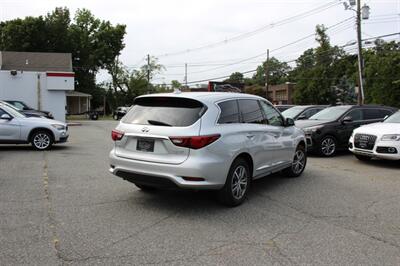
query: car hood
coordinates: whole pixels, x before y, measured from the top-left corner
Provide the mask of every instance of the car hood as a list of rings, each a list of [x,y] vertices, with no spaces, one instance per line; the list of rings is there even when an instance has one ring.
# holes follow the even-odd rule
[[[360,133],[376,135],[393,134],[399,134],[400,132],[400,123],[387,123],[377,122],[379,123],[375,123],[362,126],[354,130],[355,133]]]
[[[328,123],[332,121],[324,120],[297,120],[296,122],[295,120],[295,125],[300,128],[304,129],[305,128],[321,125],[327,124]]]
[[[66,123],[59,121],[42,117],[23,117],[25,118],[21,118],[20,117],[21,121],[41,125],[47,125],[51,126],[53,124],[58,124],[62,125],[67,126]]]

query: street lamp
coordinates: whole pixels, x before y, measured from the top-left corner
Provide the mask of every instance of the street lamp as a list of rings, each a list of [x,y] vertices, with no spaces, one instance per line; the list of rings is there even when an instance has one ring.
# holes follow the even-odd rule
[[[358,63],[359,81],[358,104],[361,105],[364,103],[364,99],[363,76],[363,60],[362,56],[361,25],[361,19],[369,19],[370,9],[365,3],[361,9],[361,0],[349,0],[349,4],[348,5],[345,1],[344,3],[345,9],[348,10],[352,10],[356,12],[356,18],[357,36],[358,58]],[[356,4],[356,10],[352,9]]]

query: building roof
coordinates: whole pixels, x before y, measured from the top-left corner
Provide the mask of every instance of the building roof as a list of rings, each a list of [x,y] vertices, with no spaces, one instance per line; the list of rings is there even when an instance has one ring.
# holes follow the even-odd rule
[[[0,70],[11,70],[34,71],[49,71],[68,72],[72,72],[72,58],[71,53],[47,53],[25,52],[0,51]]]
[[[93,96],[90,94],[84,93],[77,91],[67,91],[66,94],[67,97],[87,97],[91,98]]]

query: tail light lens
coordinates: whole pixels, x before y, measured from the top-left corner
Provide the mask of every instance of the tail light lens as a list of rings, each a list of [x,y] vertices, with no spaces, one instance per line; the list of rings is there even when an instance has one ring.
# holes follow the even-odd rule
[[[117,141],[122,139],[124,135],[124,132],[114,129],[113,131],[112,129],[111,136],[113,141]]]
[[[170,137],[170,139],[176,146],[189,148],[194,149],[199,149],[211,144],[221,137],[218,133],[214,135],[200,136],[180,137]]]

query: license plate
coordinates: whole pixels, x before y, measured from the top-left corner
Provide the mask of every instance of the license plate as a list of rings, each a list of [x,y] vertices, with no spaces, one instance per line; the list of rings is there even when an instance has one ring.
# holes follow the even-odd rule
[[[154,151],[154,140],[146,139],[138,139],[137,141],[137,145],[136,149],[139,151],[152,152]]]

